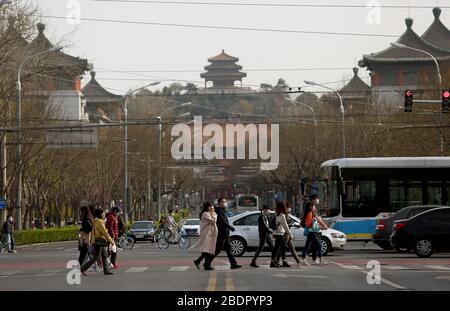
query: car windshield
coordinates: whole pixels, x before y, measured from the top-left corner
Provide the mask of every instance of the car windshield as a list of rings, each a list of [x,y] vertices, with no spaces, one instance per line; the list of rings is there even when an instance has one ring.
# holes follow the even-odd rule
[[[188,220],[185,222],[185,225],[200,225],[200,220],[192,219]]]
[[[131,229],[152,229],[153,227],[153,223],[149,222],[139,222],[137,223],[133,223],[131,227]]]

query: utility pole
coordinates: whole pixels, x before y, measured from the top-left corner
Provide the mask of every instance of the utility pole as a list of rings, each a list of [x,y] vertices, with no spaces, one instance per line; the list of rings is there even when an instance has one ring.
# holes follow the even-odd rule
[[[1,179],[0,184],[1,182],[0,193],[0,197],[6,200],[6,189],[7,177],[6,172],[7,174],[6,165],[6,132],[4,132],[2,136],[0,150],[0,159],[1,175]],[[5,209],[0,211],[0,216],[1,224],[3,224],[6,220],[6,207]]]

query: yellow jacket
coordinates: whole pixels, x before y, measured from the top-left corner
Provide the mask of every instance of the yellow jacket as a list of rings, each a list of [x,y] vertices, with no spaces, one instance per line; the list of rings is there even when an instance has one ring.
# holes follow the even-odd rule
[[[91,243],[94,243],[96,238],[102,238],[109,242],[110,244],[114,244],[113,240],[108,233],[106,229],[105,224],[103,219],[95,218],[94,217],[93,223],[93,227],[91,237]]]

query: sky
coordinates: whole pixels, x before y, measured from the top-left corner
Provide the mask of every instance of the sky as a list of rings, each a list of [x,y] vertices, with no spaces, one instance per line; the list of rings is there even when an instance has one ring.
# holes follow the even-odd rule
[[[450,29],[450,6],[447,0],[317,0],[194,0],[190,2],[257,4],[304,4],[325,5],[321,7],[308,7],[245,5],[236,6],[195,4],[143,3],[147,0],[110,1],[88,0],[27,0],[41,8],[41,19],[46,25],[46,36],[55,43],[65,36],[66,53],[88,59],[94,66],[97,80],[112,93],[121,94],[154,81],[162,81],[153,91],[180,79],[182,83],[191,82],[201,87],[204,83],[199,75],[208,63],[207,59],[218,54],[224,49],[226,53],[239,58],[239,62],[247,76],[243,81],[244,86],[255,88],[262,83],[275,84],[278,78],[284,78],[291,87],[305,87],[304,79],[322,83],[345,80],[353,77],[352,69],[364,55],[385,49],[406,30],[404,19],[409,16],[414,19],[413,29],[421,36],[433,20],[432,6],[445,6],[440,19]],[[383,36],[339,35],[310,33],[258,31],[180,27],[161,25],[138,24],[90,21],[85,19],[193,25],[323,32],[370,34]],[[378,16],[365,6],[371,2],[378,2],[382,7]],[[71,23],[67,16],[77,16],[78,11],[81,18],[78,23]],[[359,74],[369,84],[368,73],[361,67]],[[356,5],[361,7],[335,8],[326,5]],[[339,88],[344,85],[342,81],[328,86]],[[382,5],[396,6],[405,6],[402,8],[389,8]],[[88,73],[83,80],[85,84],[90,78]]]

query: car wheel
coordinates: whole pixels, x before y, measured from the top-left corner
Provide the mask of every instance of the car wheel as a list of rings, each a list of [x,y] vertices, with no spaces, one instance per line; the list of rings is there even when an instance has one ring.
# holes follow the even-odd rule
[[[245,240],[239,237],[232,237],[231,240],[231,253],[236,257],[241,257],[245,252],[246,248],[246,244]]]
[[[422,240],[418,240],[415,245],[415,252],[418,257],[429,257],[432,255],[433,251],[432,242],[426,239],[420,239]]]
[[[331,243],[328,238],[322,237],[321,241],[321,245],[322,255],[325,256],[331,251]]]

